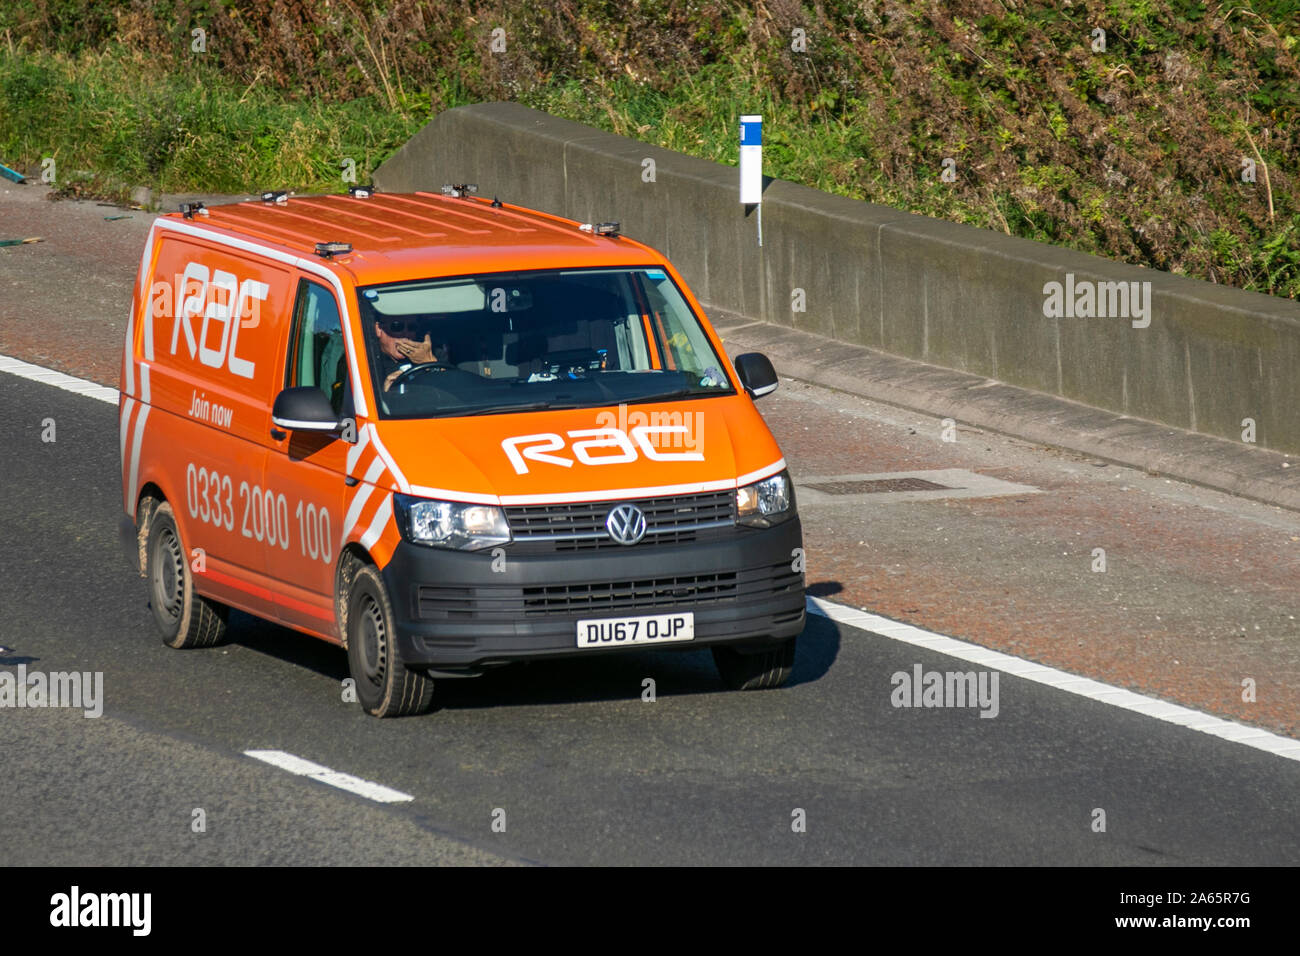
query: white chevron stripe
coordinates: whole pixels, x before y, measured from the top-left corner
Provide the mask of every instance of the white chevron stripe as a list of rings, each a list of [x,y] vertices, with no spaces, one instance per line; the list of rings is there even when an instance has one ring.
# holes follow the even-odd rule
[[[119,417],[119,462],[125,476],[127,462],[126,457],[126,446],[129,423],[135,403],[134,399],[123,396],[122,404]]]
[[[374,484],[385,468],[383,461],[377,457],[372,462],[346,513],[343,524],[343,532],[342,541],[346,542],[350,536],[365,505],[374,489]]]
[[[404,493],[410,493],[410,487],[404,475],[380,439],[374,424],[370,423],[367,427],[372,433],[371,437],[378,452],[382,456],[399,488]]]
[[[129,481],[126,492],[132,502],[138,490],[138,477],[140,452],[145,430],[145,426],[151,407],[142,404],[137,418],[132,445]]]
[[[351,475],[368,444],[370,439],[370,426],[361,428],[358,440],[348,451],[346,462],[346,474]]]
[[[365,548],[370,548],[381,535],[392,513],[392,495],[385,495],[367,530],[360,540],[361,545]]]

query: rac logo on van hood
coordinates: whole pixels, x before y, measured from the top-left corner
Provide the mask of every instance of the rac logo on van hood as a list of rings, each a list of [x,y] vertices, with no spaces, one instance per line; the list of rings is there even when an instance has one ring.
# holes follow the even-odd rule
[[[647,421],[630,418],[626,428],[620,426],[616,410],[580,408],[531,411],[523,414],[450,417],[436,420],[390,419],[379,422],[377,431],[411,487],[424,496],[521,504],[530,496],[585,496],[592,500],[619,497],[605,492],[636,490],[640,494],[677,494],[663,489],[691,486],[695,491],[716,490],[740,476],[758,472],[783,459],[780,450],[748,396],[731,395],[695,402],[646,407]],[[690,435],[674,430],[689,427]]]
[[[151,351],[153,347],[153,319],[161,317],[174,317],[169,354],[177,355],[182,333],[190,357],[213,369],[226,368],[233,374],[249,379],[255,375],[255,363],[237,354],[238,339],[240,328],[257,328],[261,305],[267,298],[269,287],[266,283],[247,278],[241,281],[233,273],[218,269],[213,271],[199,262],[189,262],[173,284],[159,279],[150,289],[152,304],[147,313],[146,340]],[[245,313],[251,313],[251,317],[244,320]]]
[[[618,427],[569,430],[562,435],[548,432],[509,437],[502,440],[501,446],[517,475],[529,474],[531,462],[570,468],[576,463],[591,466],[622,464],[636,461],[641,456],[653,461],[667,462],[704,461],[704,453],[698,450],[666,451],[661,447],[669,443],[663,439],[684,434],[689,428],[684,425],[639,425],[631,429],[631,434]]]

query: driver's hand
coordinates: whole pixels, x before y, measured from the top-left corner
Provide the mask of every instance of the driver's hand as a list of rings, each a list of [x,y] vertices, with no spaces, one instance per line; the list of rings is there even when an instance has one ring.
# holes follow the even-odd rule
[[[388,391],[391,385],[406,369],[400,368],[388,374],[384,381],[383,388],[384,392]]]
[[[400,339],[397,347],[408,359],[415,363],[423,364],[436,362],[437,359],[433,352],[430,334],[427,332],[422,342],[418,342],[408,339]]]

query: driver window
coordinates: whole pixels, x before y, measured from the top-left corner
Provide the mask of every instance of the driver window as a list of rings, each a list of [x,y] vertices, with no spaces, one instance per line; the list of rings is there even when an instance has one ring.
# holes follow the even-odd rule
[[[294,321],[286,379],[286,387],[310,386],[319,388],[330,401],[336,413],[341,413],[347,390],[347,363],[337,303],[332,293],[319,283],[304,279],[299,284],[294,313]]]

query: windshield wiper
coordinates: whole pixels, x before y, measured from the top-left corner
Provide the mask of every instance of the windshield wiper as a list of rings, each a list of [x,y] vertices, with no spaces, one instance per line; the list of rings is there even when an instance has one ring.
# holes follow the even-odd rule
[[[626,403],[636,403],[668,400],[697,394],[701,394],[698,391],[689,387],[682,388],[662,393],[652,393],[647,395],[620,399]]]
[[[466,406],[459,409],[439,410],[440,416],[467,416],[482,415],[509,412],[520,412],[540,410],[563,410],[584,407],[580,404],[571,402],[540,401],[529,403],[516,403],[485,406]]]

